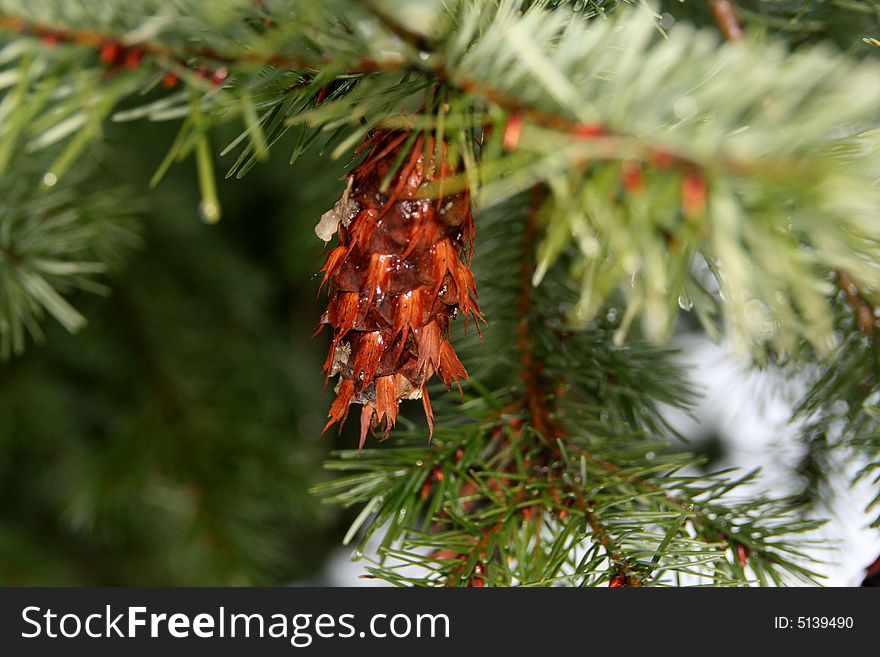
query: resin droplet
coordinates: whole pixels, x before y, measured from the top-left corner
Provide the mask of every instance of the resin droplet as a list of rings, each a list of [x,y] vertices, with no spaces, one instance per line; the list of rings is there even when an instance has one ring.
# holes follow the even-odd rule
[[[347,184],[342,196],[330,210],[324,213],[315,228],[315,232],[318,237],[325,242],[330,241],[340,225],[347,228],[359,209],[358,204],[351,199],[351,191],[354,178],[349,176]]]

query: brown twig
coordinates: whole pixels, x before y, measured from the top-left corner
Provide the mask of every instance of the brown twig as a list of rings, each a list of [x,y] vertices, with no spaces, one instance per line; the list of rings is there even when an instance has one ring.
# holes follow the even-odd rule
[[[138,48],[142,54],[182,65],[189,59],[209,60],[220,64],[233,65],[273,66],[293,70],[312,70],[328,63],[327,57],[310,58],[255,51],[247,51],[234,54],[226,53],[204,46],[185,45],[177,48],[157,42],[143,41],[127,46]],[[52,44],[62,44],[79,45],[97,49],[109,43],[120,43],[120,35],[94,30],[74,30],[63,27],[27,22],[15,16],[0,15],[0,31],[9,31],[17,34],[33,36]],[[369,58],[363,58],[345,72],[349,74],[375,72],[405,68],[403,61],[379,62]]]
[[[618,571],[625,579],[625,585],[632,587],[642,587],[642,578],[635,572],[630,562],[617,545],[607,528],[603,523],[596,512],[584,497],[580,486],[574,486],[568,487],[575,496],[577,507],[585,516],[593,533]]]
[[[537,185],[533,190],[533,197],[529,208],[523,233],[523,253],[521,264],[518,309],[518,345],[520,352],[521,375],[524,385],[524,403],[527,407],[532,425],[547,446],[553,458],[559,458],[563,456],[556,442],[566,434],[554,416],[551,400],[545,389],[544,370],[543,364],[535,353],[535,342],[531,335],[532,320],[532,308],[534,289],[532,281],[535,266],[534,249],[541,230],[538,224],[538,210],[546,192]],[[611,534],[591,505],[584,497],[583,492],[579,486],[570,486],[578,508],[587,520],[594,535],[619,572],[624,575],[628,586],[641,586],[642,582],[632,565],[616,544]]]
[[[523,232],[523,251],[519,275],[517,341],[520,358],[520,377],[523,383],[522,394],[517,406],[526,412],[529,422],[538,436],[542,448],[536,459],[545,464],[564,457],[557,441],[566,437],[565,431],[555,416],[554,402],[547,392],[543,364],[535,351],[535,343],[532,333],[534,318],[532,309],[534,298],[532,279],[535,266],[534,248],[541,229],[538,223],[538,210],[545,194],[543,188],[535,186]],[[566,484],[553,478],[574,500],[576,509],[586,520],[595,539],[604,550],[617,574],[612,579],[612,586],[642,586],[643,582],[635,567],[617,544],[611,532],[585,496],[581,487],[575,484]],[[507,523],[502,519],[481,531],[472,547],[458,557],[462,562],[451,570],[446,579],[446,586],[453,586],[466,575],[479,576],[466,570],[477,555],[478,564],[494,537],[504,530]],[[527,441],[516,441],[509,446],[514,449],[530,450],[535,444]],[[512,500],[514,506],[525,501],[524,489],[519,489]]]
[[[837,271],[837,281],[838,285],[845,295],[847,302],[855,313],[859,329],[865,336],[874,341],[876,345],[880,348],[880,335],[877,330],[877,320],[875,308],[864,297],[851,277],[843,271]]]
[[[518,295],[518,319],[517,342],[520,354],[521,377],[524,387],[525,402],[531,417],[532,425],[539,434],[551,440],[555,438],[556,430],[547,401],[547,394],[544,388],[543,365],[534,353],[535,344],[531,334],[531,314],[533,298],[534,249],[540,234],[537,213],[545,191],[537,185],[532,192],[533,197],[529,209],[523,233],[523,248]]]
[[[567,134],[577,141],[596,140],[600,146],[598,159],[612,159],[625,145],[631,159],[662,168],[677,167],[687,170],[702,169],[700,165],[682,154],[658,150],[648,145],[633,152],[632,145],[640,143],[624,135],[616,134],[600,124],[575,120],[536,108],[485,83],[448,70],[441,61],[412,61],[402,57],[380,61],[370,58],[362,58],[338,72],[344,76],[384,72],[407,71],[430,76],[467,94],[471,94],[503,109],[513,116],[528,120],[535,125]],[[190,45],[177,47],[151,42],[139,42],[125,47],[139,53],[138,57],[152,57],[158,60],[159,68],[169,68],[169,64],[185,68],[191,58],[209,60],[230,67],[237,65],[272,66],[297,71],[313,71],[333,63],[329,56],[303,57],[261,52],[257,50],[234,54],[221,52],[207,47]],[[0,29],[26,35],[32,35],[51,43],[63,43],[83,45],[98,50],[109,43],[119,43],[120,35],[96,31],[80,30],[26,22],[16,16],[0,15]],[[717,166],[733,173],[770,176],[781,170],[792,172],[798,165],[794,162],[781,162],[771,169],[728,159],[716,161]],[[298,88],[297,83],[288,88]]]
[[[735,4],[732,0],[710,0],[710,4],[716,23],[727,41],[736,43],[741,42],[745,39],[745,33],[738,19]]]

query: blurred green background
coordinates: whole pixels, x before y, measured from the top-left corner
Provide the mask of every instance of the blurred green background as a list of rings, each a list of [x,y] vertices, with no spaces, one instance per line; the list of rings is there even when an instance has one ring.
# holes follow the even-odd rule
[[[133,202],[140,202],[141,243],[108,279],[113,294],[106,299],[79,292],[70,299],[91,322],[79,335],[69,335],[57,323],[46,321],[47,341],[0,367],[0,585],[247,585],[313,581],[330,549],[339,543],[345,518],[307,492],[322,475],[321,460],[339,439],[334,431],[320,437],[331,391],[324,391],[321,367],[328,342],[324,335],[311,339],[325,299],[316,299],[322,244],[314,235],[313,226],[339,195],[344,164],[313,152],[291,166],[283,147],[243,179],[220,183],[224,217],[217,226],[206,226],[197,218],[198,188],[192,160],[174,166],[155,191],[147,183],[174,138],[177,125],[141,123],[109,125],[105,153],[98,154],[94,181],[98,186],[125,184]],[[218,152],[236,132],[215,136],[213,149]],[[219,176],[233,162],[232,155],[217,159]]]

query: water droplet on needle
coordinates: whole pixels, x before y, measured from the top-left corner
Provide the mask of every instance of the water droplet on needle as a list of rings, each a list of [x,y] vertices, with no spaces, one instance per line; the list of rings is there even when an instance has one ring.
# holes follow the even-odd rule
[[[198,209],[199,215],[202,221],[207,224],[215,224],[220,220],[221,214],[220,207],[216,202],[203,200],[199,204]]]

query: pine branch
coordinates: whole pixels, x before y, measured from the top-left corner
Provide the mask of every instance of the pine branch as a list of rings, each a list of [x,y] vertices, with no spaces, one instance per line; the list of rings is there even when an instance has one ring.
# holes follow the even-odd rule
[[[870,56],[870,49],[864,47],[863,41],[870,41],[880,28],[880,13],[872,0],[846,0],[842,2],[831,0],[811,0],[804,2],[797,0],[741,0],[740,16],[751,25],[786,35],[796,44],[823,39],[831,39],[840,46],[863,56]]]
[[[231,32],[206,39],[227,64],[229,79],[216,86],[179,61],[161,63],[191,89],[115,115],[119,118],[184,118],[181,134],[156,176],[157,181],[171,163],[196,152],[206,208],[218,208],[206,135],[213,125],[238,116],[247,129],[227,150],[245,144],[229,175],[242,175],[293,127],[300,131],[295,156],[323,129],[337,133],[336,155],[344,154],[372,128],[441,120],[418,112],[439,82],[452,91],[454,109],[442,118],[451,126],[466,123],[494,129],[466,181],[484,207],[533,184],[549,185],[556,199],[536,275],[538,279],[574,233],[584,249],[583,292],[573,318],[586,323],[615,288],[635,273],[635,285],[627,288],[630,322],[640,315],[654,340],[667,335],[679,306],[696,302],[698,316],[711,317],[720,305],[728,328],[741,346],[761,359],[766,346],[789,351],[801,335],[818,351],[828,351],[832,336],[826,277],[829,270],[845,270],[860,285],[879,285],[877,230],[864,218],[874,200],[874,167],[867,155],[874,136],[853,134],[876,121],[877,99],[866,81],[876,75],[874,64],[857,64],[817,48],[789,55],[776,45],[742,44],[737,49],[717,46],[710,34],[674,28],[668,40],[661,41],[648,11],[616,12],[617,20],[587,19],[537,4],[523,12],[516,2],[450,6],[426,33],[368,5],[351,11],[363,21],[356,30],[331,12],[348,4],[301,8],[292,18],[276,7],[272,26],[241,24],[242,5],[231,1],[217,20]],[[83,90],[32,123],[30,143],[34,149],[69,137],[69,149],[50,169],[59,178],[120,100],[160,82],[164,74],[135,69],[107,77],[100,67],[91,69],[76,86]],[[690,265],[697,257],[706,260],[725,297],[722,304],[696,282]],[[7,143],[16,140],[35,101],[26,75]],[[254,53],[283,57],[262,77],[255,68]],[[153,51],[188,43],[169,27],[166,47],[153,29]],[[209,17],[193,6],[187,26],[201,30]],[[624,238],[625,225],[643,226],[636,243]],[[100,88],[103,98],[83,103],[81,94]],[[60,58],[52,66],[68,67],[71,59]],[[74,39],[77,26],[60,33]],[[816,83],[804,85],[806,69]],[[297,59],[304,51],[314,63]],[[606,262],[598,276],[594,263]],[[829,220],[814,222],[817,211]],[[457,20],[462,30],[447,30]]]
[[[554,420],[548,394],[544,389],[546,383],[543,379],[544,366],[534,353],[535,341],[531,334],[532,296],[534,292],[532,283],[535,267],[533,246],[539,235],[537,212],[545,193],[537,188],[532,193],[533,197],[523,231],[523,246],[518,307],[519,316],[518,331],[518,344],[520,353],[521,375],[524,386],[525,401],[531,423],[538,435],[552,444],[563,439],[565,434]],[[630,586],[641,586],[641,579],[598,515],[589,505],[579,487],[574,486],[566,488],[576,501],[576,507],[586,517],[592,531],[625,582]],[[553,452],[557,458],[563,458],[564,454],[554,445]]]
[[[854,56],[863,57],[873,57],[870,46],[880,27],[880,17],[872,0],[735,0],[730,4],[735,7],[737,21],[749,34],[751,38],[760,40],[769,36],[782,39],[793,48],[803,47],[822,42],[830,42]],[[670,15],[675,22],[683,21],[698,25],[718,25],[716,3],[697,0],[666,0],[659,4],[660,10]]]
[[[348,535],[364,530],[362,541],[383,532],[378,561],[367,568],[371,575],[401,585],[657,585],[706,579],[717,584],[743,584],[752,576],[783,583],[791,576],[812,580],[794,538],[817,523],[792,519],[785,508],[762,498],[738,506],[725,499],[749,478],[733,481],[675,476],[685,462],[654,455],[663,445],[644,433],[626,428],[622,418],[633,418],[635,428],[643,428],[651,413],[622,411],[636,400],[613,395],[615,381],[580,358],[547,358],[561,350],[557,323],[566,300],[566,267],[561,265],[548,272],[545,294],[537,295],[530,284],[533,259],[510,249],[500,250],[494,241],[510,245],[512,230],[529,253],[543,198],[536,191],[529,215],[518,222],[509,207],[482,214],[481,249],[474,260],[481,268],[481,303],[490,321],[481,351],[495,368],[477,373],[478,381],[498,381],[499,368],[512,383],[487,389],[480,383],[462,407],[435,404],[437,420],[434,446],[424,446],[420,430],[410,434],[419,446],[370,450],[340,453],[328,466],[355,474],[320,485],[318,490],[336,502],[367,505]],[[637,405],[651,406],[659,397],[645,400],[645,387],[654,395],[673,394],[668,400],[686,404],[675,384],[674,368],[667,362],[657,367],[665,376],[662,384],[645,379]],[[587,342],[594,353],[605,351],[614,326],[605,326],[597,337],[568,331],[561,340],[571,343]],[[606,383],[606,391],[597,398],[578,372]],[[514,368],[496,354],[511,344],[519,345]],[[636,372],[639,351],[624,352]],[[514,282],[509,275],[515,261],[521,272]],[[409,574],[401,568],[417,569],[423,574]]]
[[[584,87],[564,86],[563,78],[573,74],[574,52],[615,52],[619,49],[612,28],[598,22],[583,33],[571,23],[564,25],[553,15],[525,17],[522,28],[547,43],[538,75],[538,58],[526,61],[508,46],[504,30],[518,30],[518,19],[509,14],[497,20],[498,32],[485,32],[478,46],[469,50],[461,68],[468,71],[465,88],[473,88],[473,76],[500,77],[500,66],[512,67],[516,73],[507,75],[510,92],[493,90],[489,99],[512,109],[518,106],[501,94],[528,94],[532,100],[518,99],[517,103],[556,105],[551,114],[580,112],[584,119],[570,118],[570,126],[594,125],[591,133],[581,140],[555,140],[551,133],[535,130],[529,140],[529,117],[524,128],[514,128],[521,135],[516,145],[522,159],[535,158],[512,178],[519,184],[550,180],[564,199],[551,223],[559,226],[546,239],[540,271],[550,263],[573,230],[585,235],[585,258],[596,261],[608,260],[625,277],[620,249],[626,244],[631,256],[630,272],[636,274],[636,289],[630,293],[632,307],[649,309],[646,315],[651,335],[661,336],[668,330],[681,289],[671,282],[685,279],[692,249],[700,251],[716,267],[727,298],[728,322],[748,343],[768,341],[766,325],[751,320],[745,306],[766,306],[777,328],[768,338],[781,346],[791,344],[791,333],[803,331],[818,349],[826,349],[830,328],[830,315],[820,293],[822,282],[821,262],[788,263],[784,268],[771,263],[753,243],[774,241],[774,254],[791,252],[795,237],[776,230],[749,237],[747,229],[722,230],[716,219],[728,215],[722,223],[728,225],[744,215],[771,228],[778,220],[770,216],[781,201],[769,200],[775,194],[787,194],[795,214],[807,210],[795,196],[810,188],[820,169],[842,175],[849,165],[866,168],[856,177],[870,176],[868,162],[845,161],[830,151],[827,131],[815,132],[813,146],[806,148],[798,117],[817,114],[803,106],[809,95],[796,105],[787,100],[779,104],[790,109],[773,118],[775,136],[762,132],[761,123],[769,117],[761,110],[746,120],[750,101],[741,96],[725,111],[720,99],[698,98],[672,81],[687,74],[689,57],[710,63],[703,68],[705,75],[717,76],[717,70],[738,68],[746,78],[745,63],[752,48],[708,50],[709,38],[695,50],[664,44],[645,50],[648,60],[592,58],[586,66],[595,71],[609,66],[615,73],[602,73],[614,82],[602,93],[603,83]],[[690,122],[670,115],[651,125],[651,108],[663,107],[660,97],[671,99],[677,94],[700,107],[711,105],[714,127],[736,134],[707,140],[708,132],[690,123],[702,137],[685,128]],[[581,319],[591,318],[616,280],[595,281],[595,269],[589,268],[584,283],[587,288],[577,313]],[[615,226],[639,221],[665,233],[663,238],[646,239],[640,250],[612,231]],[[753,273],[765,269],[776,272],[775,280],[791,289],[783,293],[797,314],[782,307],[770,297],[780,290],[779,285],[755,281]],[[681,269],[672,274],[657,269],[648,275],[646,267],[664,257],[670,243],[675,246],[671,255],[681,258]],[[642,27],[624,37],[627,49],[650,41],[651,22],[643,19]],[[804,215],[804,233],[818,242],[838,241],[843,235],[819,237],[807,211]],[[875,240],[866,224],[851,227],[862,249]],[[510,189],[510,182],[489,183],[483,194],[491,198]],[[796,65],[791,59],[792,71],[811,60],[824,70],[828,57],[815,53]],[[768,140],[776,143],[787,154],[775,164],[769,157]],[[813,199],[827,211],[836,212],[828,205],[841,201],[836,188],[826,200]],[[762,90],[751,98],[756,102],[769,102],[766,93],[776,94],[756,81],[753,90]],[[782,84],[790,98],[804,95],[793,78]],[[750,179],[757,180],[769,195],[756,203]],[[674,78],[655,75],[647,79],[639,72],[659,68],[674,72]],[[622,198],[611,206],[603,202],[623,180]],[[539,95],[547,80],[559,80],[558,89]],[[794,188],[782,180],[790,175],[802,179]],[[487,58],[489,50],[507,52],[505,57]],[[724,114],[738,122],[721,129]],[[561,45],[550,46],[551,35],[561,34]],[[783,147],[787,132],[799,142]],[[745,153],[755,146],[762,152],[754,159]],[[681,186],[680,196],[670,190],[677,180]],[[859,277],[875,275],[858,266]],[[712,150],[700,156],[701,142]],[[687,134],[688,143],[671,144]],[[651,216],[641,209],[650,200]],[[836,161],[819,164],[826,154]],[[598,124],[585,113],[601,118]],[[677,42],[674,32],[668,44]],[[628,28],[639,21],[634,16]],[[659,64],[650,64],[654,54]],[[616,164],[602,164],[607,158]],[[743,145],[733,144],[745,137]],[[738,130],[746,122],[748,130]],[[676,58],[673,65],[666,58]]]
[[[528,410],[528,418],[538,437],[554,446],[552,452],[557,459],[565,456],[554,443],[564,439],[565,433],[554,419],[554,412],[550,405],[550,396],[545,390],[544,365],[535,355],[535,340],[532,335],[532,299],[534,291],[532,284],[535,268],[533,246],[539,234],[537,212],[545,194],[542,190],[534,189],[523,233],[523,253],[521,257],[521,269],[518,306],[519,319],[518,326],[518,344],[520,353],[521,377],[524,389],[524,404]],[[576,486],[562,486],[565,491],[574,497],[577,509],[585,516],[594,535],[625,582],[630,586],[641,586],[641,580],[630,561],[623,553],[608,529],[586,500],[580,488]],[[559,382],[558,388],[564,388],[564,382]]]
[[[826,509],[837,495],[838,484],[834,479],[845,472],[853,473],[852,484],[868,479],[874,487],[880,485],[880,414],[877,409],[877,392],[880,385],[880,340],[878,336],[876,302],[871,291],[861,291],[844,272],[838,272],[836,281],[840,290],[836,310],[836,326],[842,337],[831,361],[816,359],[805,367],[791,362],[788,369],[804,377],[811,387],[801,396],[794,409],[794,418],[801,423],[800,434],[805,450],[796,471],[804,481],[795,501]],[[880,502],[880,493],[869,501],[866,511],[871,514]],[[874,515],[873,526],[880,526],[880,516]]]
[[[829,389],[820,382],[804,397],[795,415],[807,423],[802,437],[806,448],[798,469],[805,483],[801,491],[796,497],[800,502],[811,502],[814,507],[820,502],[826,507],[834,496],[834,486],[828,479],[839,469],[831,456],[832,449],[844,447],[860,456],[868,465],[862,467],[856,477],[856,482],[878,469],[872,465],[880,452],[880,443],[876,440],[877,432],[867,413],[861,409],[876,392],[879,382],[876,374],[856,373],[845,368],[846,375],[854,376],[859,382],[856,398],[839,395],[839,389],[835,387],[828,398]],[[880,334],[877,327],[877,311],[859,290],[852,278],[845,271],[835,271],[836,281],[854,315],[857,329],[868,341],[868,349],[875,350],[880,348]],[[741,42],[745,36],[736,18],[734,3],[724,0],[713,3],[714,16],[727,41]],[[839,437],[832,436],[832,404],[842,403],[848,407],[849,420]],[[831,374],[840,375],[840,360],[832,366],[826,366],[824,378]],[[820,414],[815,413],[820,399],[825,411]],[[879,494],[871,502],[867,512],[880,501]],[[880,476],[873,483],[880,483]],[[880,516],[874,523],[880,523]]]
[[[119,261],[120,253],[139,243],[131,215],[133,207],[120,190],[87,191],[88,177],[82,173],[47,191],[39,189],[37,180],[42,173],[38,162],[20,161],[18,176],[12,179],[0,178],[0,289],[0,358],[5,359],[24,350],[26,333],[38,341],[44,339],[40,324],[47,313],[70,331],[75,332],[84,327],[86,320],[65,298],[75,289],[106,295],[108,288],[95,279]]]

